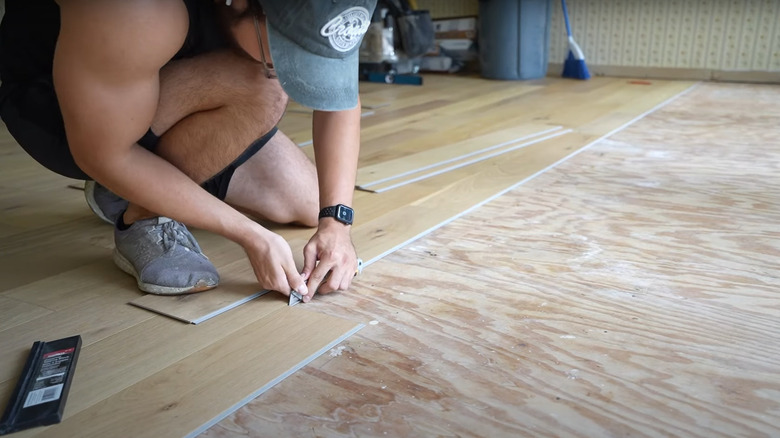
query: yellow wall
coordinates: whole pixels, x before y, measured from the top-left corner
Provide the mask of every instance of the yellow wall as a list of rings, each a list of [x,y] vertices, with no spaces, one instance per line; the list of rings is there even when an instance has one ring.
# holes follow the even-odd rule
[[[717,70],[726,71],[767,71],[780,72],[780,0],[569,0],[568,5],[575,39],[585,52],[587,63],[596,65]],[[568,51],[560,3],[556,1],[552,21],[550,51],[550,61],[562,62]]]
[[[666,76],[680,75],[690,77],[717,77],[706,72],[763,72],[763,79],[780,81],[780,0],[569,0],[568,5],[575,38],[585,52],[587,64],[604,73],[627,71],[638,75],[646,69],[667,71]],[[478,0],[417,0],[420,9],[430,9],[434,18],[478,14]],[[552,0],[554,6],[550,39],[550,63],[562,63],[568,51],[560,1]],[[598,66],[615,67],[599,69]]]
[[[478,15],[478,0],[416,0],[418,9],[429,10],[433,18],[440,18]]]

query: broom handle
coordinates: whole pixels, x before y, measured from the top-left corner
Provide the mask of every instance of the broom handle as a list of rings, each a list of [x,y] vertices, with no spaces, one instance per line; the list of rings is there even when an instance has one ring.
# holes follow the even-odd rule
[[[566,4],[566,0],[561,0],[564,17],[567,33],[567,34],[570,38],[572,35],[570,26],[568,13]]]

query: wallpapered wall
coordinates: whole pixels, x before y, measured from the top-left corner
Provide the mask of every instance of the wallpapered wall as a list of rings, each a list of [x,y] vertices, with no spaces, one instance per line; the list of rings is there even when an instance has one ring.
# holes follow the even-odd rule
[[[429,10],[431,11],[431,15],[435,18],[455,17],[462,16],[477,15],[478,11],[478,0],[416,0],[418,9]]]
[[[732,71],[780,72],[780,0],[567,0],[575,38],[582,47],[589,65]],[[430,9],[434,17],[473,15],[478,11],[478,0],[418,0],[418,7]],[[568,51],[560,1],[552,0],[554,6],[550,39],[550,62],[562,63]]]
[[[731,71],[780,71],[780,0],[570,0],[569,12],[575,38],[582,46],[590,63],[601,65],[707,69]],[[568,52],[560,4],[555,2],[551,31],[550,58],[563,60]]]

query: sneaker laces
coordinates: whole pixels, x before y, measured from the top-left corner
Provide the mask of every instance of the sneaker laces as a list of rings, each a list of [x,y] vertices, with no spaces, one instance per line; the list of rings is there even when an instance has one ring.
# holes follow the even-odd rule
[[[185,225],[169,218],[160,217],[157,224],[149,231],[150,234],[159,232],[157,242],[162,244],[166,250],[171,250],[175,248],[177,244],[181,245],[187,250],[192,251],[201,252],[199,247],[193,236],[188,231]]]

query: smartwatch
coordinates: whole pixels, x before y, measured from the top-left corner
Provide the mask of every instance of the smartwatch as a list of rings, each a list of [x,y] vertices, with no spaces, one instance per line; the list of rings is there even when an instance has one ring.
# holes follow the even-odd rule
[[[346,225],[350,225],[353,223],[354,215],[354,210],[346,205],[340,204],[336,204],[338,205],[326,207],[321,210],[319,214],[319,219],[330,217],[334,218],[338,221]]]

